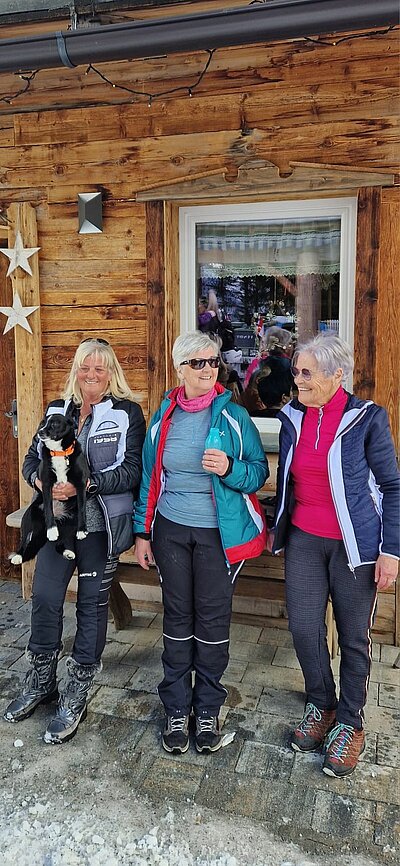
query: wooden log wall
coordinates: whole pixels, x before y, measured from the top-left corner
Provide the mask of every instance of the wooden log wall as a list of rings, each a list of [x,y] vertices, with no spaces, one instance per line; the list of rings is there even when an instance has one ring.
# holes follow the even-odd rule
[[[110,86],[84,67],[39,71],[26,92],[8,104],[1,96],[14,93],[22,84],[16,75],[0,75],[0,211],[14,202],[28,202],[35,206],[38,230],[44,402],[60,393],[78,340],[85,336],[100,335],[111,341],[146,415],[155,407],[165,386],[174,380],[169,353],[179,322],[177,247],[177,206],[136,201],[137,193],[213,171],[226,171],[228,192],[240,166],[263,160],[275,164],[282,178],[292,173],[291,161],[362,171],[399,172],[398,31],[378,35],[353,34],[354,38],[337,45],[300,40],[217,50],[204,77],[189,99],[187,90],[204,67],[206,52],[98,66],[111,81],[156,94],[150,108],[146,100]],[[362,228],[358,237],[356,352],[359,391],[379,398],[389,409],[393,432],[399,437],[398,386],[394,384],[399,336],[395,329],[387,331],[387,319],[398,312],[396,272],[399,250],[393,257],[400,200],[389,190],[363,190],[359,197]],[[77,194],[101,190],[103,197],[103,234],[78,235]],[[379,633],[394,642],[394,596],[385,593],[378,612]],[[0,39],[19,35],[22,28],[0,28]],[[157,92],[182,86],[176,95],[158,99]],[[46,32],[43,24],[32,24],[22,32]],[[155,13],[148,9],[134,17],[149,17]],[[311,194],[318,195],[318,185],[311,181]],[[173,6],[156,14],[176,14]],[[274,195],[279,198],[279,183],[274,183]]]

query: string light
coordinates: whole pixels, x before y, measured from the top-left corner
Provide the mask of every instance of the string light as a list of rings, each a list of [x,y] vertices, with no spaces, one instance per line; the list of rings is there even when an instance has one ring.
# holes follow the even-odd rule
[[[41,70],[37,69],[26,75],[19,73],[18,77],[26,82],[24,87],[21,87],[16,93],[7,95],[0,97],[0,102],[4,102],[8,104],[12,105],[14,100],[29,90],[31,83],[34,79],[37,73]]]
[[[188,97],[193,97],[193,92],[200,84],[207,72],[214,54],[219,48],[206,50],[208,57],[203,69],[191,85],[182,85],[154,93],[138,90],[125,85],[114,82],[107,76],[91,63],[87,67],[85,73],[86,77],[91,71],[114,89],[121,90],[139,98],[147,98],[147,104],[150,109],[154,101],[177,93],[187,93]],[[383,36],[398,29],[398,25],[391,25],[382,30],[376,30],[355,34],[350,34],[331,41],[316,37],[305,36],[296,41],[310,42],[319,46],[336,47],[347,41],[359,39]],[[26,74],[18,73],[19,77],[25,81],[25,85],[14,93],[0,96],[0,101],[12,105],[16,99],[27,92],[40,69],[36,69]],[[252,0],[249,5],[266,2],[266,0]]]
[[[342,37],[333,41],[330,41],[319,38],[307,37],[303,37],[305,41],[308,41],[318,45],[322,45],[326,46],[335,47],[347,41],[367,37],[385,35],[394,30],[397,29],[397,25],[390,25],[384,30],[376,30],[365,33],[351,35],[351,34]]]
[[[189,86],[185,85],[181,85],[155,93],[147,92],[143,90],[138,90],[123,84],[115,83],[96,67],[90,63],[87,68],[85,74],[92,72],[99,76],[105,82],[114,88],[122,90],[138,97],[146,98],[148,106],[151,109],[153,101],[178,92],[186,92],[191,98],[193,90],[199,86],[210,65],[214,53],[216,49],[206,49],[208,57],[203,69],[198,75],[194,83]]]

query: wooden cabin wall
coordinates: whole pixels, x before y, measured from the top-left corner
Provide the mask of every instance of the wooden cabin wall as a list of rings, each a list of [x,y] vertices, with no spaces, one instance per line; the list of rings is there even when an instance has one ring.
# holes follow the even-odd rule
[[[103,204],[103,234],[81,235],[77,232],[77,201],[67,203],[45,202],[37,208],[39,241],[41,246],[40,257],[41,308],[42,322],[44,402],[61,392],[77,343],[89,335],[100,335],[111,343],[128,377],[130,385],[147,414],[147,347],[146,232],[145,205],[112,201]],[[87,191],[84,183],[73,194]]]
[[[173,377],[169,352],[180,322],[177,259],[177,209],[171,204],[136,202],[137,192],[218,170],[225,172],[229,191],[239,166],[252,160],[272,161],[282,179],[291,173],[295,163],[387,172],[399,172],[398,34],[395,30],[384,35],[354,38],[337,45],[300,40],[216,51],[206,74],[190,99],[186,90],[204,67],[205,52],[141,61],[101,64],[101,71],[112,81],[152,92],[183,87],[174,97],[155,98],[152,104],[108,85],[93,73],[85,75],[85,68],[39,71],[27,92],[10,104],[0,101],[0,211],[13,202],[29,201],[35,207],[38,227],[44,402],[60,393],[78,340],[91,334],[110,340],[146,415],[154,409],[165,386]],[[397,357],[399,344],[397,268],[400,259],[396,231],[399,209],[398,190],[363,190],[360,194],[360,214],[364,225],[358,241],[358,306],[355,338],[359,389],[387,405],[394,435],[399,437]],[[103,233],[78,235],[77,193],[103,192]],[[378,634],[391,644],[395,631],[394,594],[382,594],[377,619]],[[16,91],[16,75],[0,75],[0,95]],[[310,184],[309,195],[318,195],[318,188]],[[0,37],[16,35],[3,28]],[[371,293],[371,265],[375,292]]]
[[[171,330],[157,325],[157,365],[148,361],[155,334],[148,331],[148,310],[152,309],[165,270],[151,225],[154,211],[135,200],[138,191],[220,168],[233,178],[239,165],[254,157],[274,162],[282,175],[292,172],[291,161],[386,170],[398,168],[397,60],[398,44],[396,31],[381,36],[356,38],[335,46],[301,40],[215,51],[209,70],[191,99],[184,92],[172,98],[155,99],[150,108],[145,101],[117,104],[128,96],[81,69],[40,70],[27,92],[10,105],[0,102],[0,205],[26,200],[36,205],[39,237],[43,346],[44,401],[60,391],[76,342],[87,333],[100,333],[111,340],[146,414],[149,407],[148,387],[153,390],[152,407],[165,382],[164,345],[171,346]],[[204,63],[204,52],[155,60],[102,64],[101,69],[112,81],[135,83],[155,91],[187,84]],[[104,200],[103,234],[77,235],[77,194],[100,189]],[[16,76],[0,75],[0,94],[15,89]],[[150,382],[154,370],[163,368],[157,382]],[[170,297],[169,307],[179,305]],[[11,35],[4,27],[1,36]]]

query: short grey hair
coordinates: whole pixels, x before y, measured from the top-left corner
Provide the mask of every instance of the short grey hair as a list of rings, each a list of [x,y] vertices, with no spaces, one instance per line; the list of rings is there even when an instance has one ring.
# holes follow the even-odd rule
[[[306,352],[310,354],[315,358],[318,369],[329,376],[334,375],[338,369],[343,369],[343,380],[346,380],[353,370],[354,366],[354,358],[352,349],[342,338],[333,333],[326,333],[322,332],[306,341],[297,345],[293,359],[293,364],[296,365],[298,356],[300,352]]]
[[[172,351],[172,357],[175,369],[178,369],[182,362],[195,358],[198,352],[211,348],[215,356],[218,356],[219,350],[215,340],[211,339],[209,335],[200,331],[192,331],[181,335],[175,340]]]

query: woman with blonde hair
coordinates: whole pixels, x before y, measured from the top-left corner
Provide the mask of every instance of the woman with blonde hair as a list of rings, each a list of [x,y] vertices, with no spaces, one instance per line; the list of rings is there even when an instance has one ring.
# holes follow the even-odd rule
[[[87,537],[76,541],[75,560],[66,559],[56,551],[54,542],[48,541],[38,553],[33,582],[31,632],[27,648],[27,657],[30,664],[21,693],[7,707],[4,717],[7,721],[18,722],[30,716],[39,705],[59,698],[55,714],[47,726],[44,736],[45,743],[64,743],[74,736],[80,723],[85,717],[88,694],[96,673],[101,670],[101,658],[106,638],[109,589],[117,566],[119,555],[133,544],[132,516],[134,498],[138,490],[141,476],[141,451],[145,433],[145,423],[141,407],[133,401],[133,396],[114,351],[105,339],[90,338],[82,341],[76,350],[62,399],[52,401],[47,408],[46,416],[59,412],[73,422],[77,439],[86,454],[91,472],[88,488],[87,511]],[[56,674],[62,635],[63,609],[66,591],[75,566],[77,570],[77,626],[71,657],[67,659],[67,678],[57,686]],[[38,474],[41,454],[39,438],[35,435],[24,461],[22,472],[25,479],[34,489],[42,490]],[[76,488],[67,481],[53,486],[53,499],[60,503],[76,495]]]

